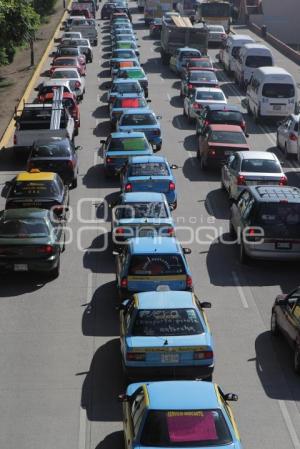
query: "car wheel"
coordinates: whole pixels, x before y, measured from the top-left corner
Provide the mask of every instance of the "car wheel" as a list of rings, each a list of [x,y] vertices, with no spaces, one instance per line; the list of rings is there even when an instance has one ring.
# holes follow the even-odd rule
[[[59,275],[60,271],[60,258],[59,256],[57,267],[52,270],[51,270],[50,274],[50,278],[52,279],[56,279]]]
[[[295,348],[294,359],[294,371],[298,374],[300,374],[300,352],[299,348]]]
[[[247,264],[249,261],[249,259],[245,251],[244,243],[242,238],[241,237],[240,248],[240,263],[243,264]]]
[[[275,311],[273,311],[271,315],[271,323],[270,327],[271,333],[273,336],[278,336],[279,334],[279,330],[278,326],[277,319]]]
[[[156,150],[159,151],[161,150],[162,146],[162,144],[157,144],[156,146]]]
[[[213,379],[212,375],[211,373],[211,375],[207,377],[204,379],[202,379],[208,382],[212,382],[212,377]]]
[[[77,188],[78,182],[77,176],[72,182],[71,187],[73,189]]]

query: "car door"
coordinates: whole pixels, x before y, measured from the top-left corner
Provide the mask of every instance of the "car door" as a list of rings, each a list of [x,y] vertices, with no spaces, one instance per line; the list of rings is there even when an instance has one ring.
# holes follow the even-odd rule
[[[236,159],[236,155],[230,155],[228,159],[226,164],[223,166],[222,171],[223,178],[223,182],[227,190],[229,189],[230,185],[230,179],[232,167],[232,165]]]
[[[134,446],[134,444],[138,437],[142,420],[146,410],[146,402],[144,390],[142,386],[140,386],[131,397],[129,401],[125,402],[123,411],[124,413],[124,425],[125,449],[132,449]]]
[[[238,198],[237,202],[232,204],[231,209],[231,222],[236,232],[238,232],[238,230],[241,226],[242,222],[242,217],[246,208],[248,202],[250,198],[250,193],[246,190],[244,190],[240,195]]]

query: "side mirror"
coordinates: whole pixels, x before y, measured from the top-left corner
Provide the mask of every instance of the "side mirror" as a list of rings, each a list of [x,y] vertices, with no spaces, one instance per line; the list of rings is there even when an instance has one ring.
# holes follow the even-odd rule
[[[115,256],[117,256],[121,254],[121,252],[117,250],[115,250],[111,253]]]
[[[163,119],[162,118],[162,116],[158,115],[155,117],[159,120]]]
[[[203,301],[205,302],[200,302],[201,307],[204,308],[211,308],[212,306],[211,302]]]
[[[5,184],[6,187],[8,187],[12,186],[12,181],[6,181]]]
[[[101,139],[100,142],[100,144],[105,144],[105,140],[103,139]]]
[[[151,99],[147,99],[146,101],[147,103],[151,103],[153,101]]]
[[[129,396],[127,394],[123,393],[123,394],[118,395],[118,401],[122,403],[124,402],[128,402],[129,400]]]
[[[225,395],[225,400],[228,401],[238,401],[238,395],[233,393],[229,393]]]
[[[80,151],[84,148],[81,146],[76,146],[75,149],[76,151]]]
[[[169,167],[172,169],[178,169],[178,165],[174,164],[173,164]]]
[[[39,91],[39,87],[35,87],[34,90],[35,91]]]
[[[246,138],[249,138],[250,134],[249,136],[249,133],[245,133]]]
[[[186,254],[191,254],[192,250],[189,248],[184,247],[183,249],[183,253]]]
[[[276,124],[277,128],[278,127],[281,125],[282,125],[283,122],[282,121],[278,121]]]
[[[156,147],[154,148],[153,149],[153,153],[159,152],[160,150],[161,149]]]

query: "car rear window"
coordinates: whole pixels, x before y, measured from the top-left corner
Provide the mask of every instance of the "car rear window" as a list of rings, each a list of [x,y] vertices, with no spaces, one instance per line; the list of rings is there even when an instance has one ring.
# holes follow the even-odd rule
[[[221,131],[212,131],[209,137],[209,141],[214,142],[222,143],[235,144],[246,144],[247,142],[245,137],[242,132]]]
[[[141,137],[132,138],[115,138],[111,140],[108,151],[131,151],[135,150],[140,151],[146,150],[150,148],[147,140]]]
[[[155,125],[157,124],[156,119],[154,115],[150,113],[149,114],[145,113],[143,114],[126,114],[122,117],[120,125],[123,126],[138,126],[151,125]]]
[[[209,114],[209,120],[214,123],[238,123],[242,122],[243,118],[242,114],[240,112],[236,111],[211,111]]]
[[[68,79],[73,78],[79,78],[78,72],[75,70],[69,70],[63,71],[59,70],[55,70],[52,76],[53,79],[60,79],[64,78]]]
[[[65,58],[67,59],[63,59],[55,60],[53,63],[54,66],[72,66],[77,65],[78,62],[76,58]]]
[[[189,79],[191,82],[196,81],[215,81],[217,82],[216,76],[215,76],[214,72],[202,71],[191,71],[189,77]]]
[[[117,83],[113,84],[112,88],[112,92],[125,93],[139,93],[141,92],[141,88],[138,82],[126,83],[128,82],[124,83]]]
[[[188,65],[191,67],[204,67],[211,68],[213,67],[209,60],[197,61],[192,61],[194,60],[190,61]]]
[[[262,94],[264,97],[275,98],[290,98],[295,96],[295,90],[294,85],[290,84],[272,83],[267,83],[263,85]]]
[[[196,100],[218,101],[224,101],[226,100],[223,93],[221,92],[220,92],[201,91],[196,93]]]
[[[162,162],[157,162],[153,163],[147,162],[148,163],[143,163],[131,164],[129,167],[128,172],[128,176],[136,177],[139,176],[169,176],[169,172],[168,168],[166,164]]]
[[[200,55],[200,53],[198,52],[186,51],[181,53],[179,59],[181,60],[189,58],[199,57]]]
[[[48,229],[44,221],[39,219],[33,219],[29,218],[27,219],[0,219],[0,238],[35,238],[44,237],[48,235]]]
[[[43,198],[55,196],[59,195],[60,192],[56,183],[52,181],[16,181],[12,194],[13,197],[32,197]]]
[[[134,57],[134,53],[135,52],[126,50],[120,51],[120,50],[118,51],[113,51],[112,58],[129,58]]]
[[[163,410],[149,410],[142,431],[140,440],[141,446],[164,447],[181,447],[186,446],[191,447],[201,447],[226,445],[232,442],[231,435],[221,410],[217,409],[204,410],[177,410],[173,411]]]
[[[161,202],[133,202],[129,203],[123,204],[117,207],[116,211],[116,215],[118,219],[129,219],[152,218],[167,218],[168,215],[165,204]]]
[[[271,66],[273,65],[272,58],[269,56],[263,56],[253,55],[247,57],[245,63],[246,66],[252,68],[256,68],[260,67]]]
[[[204,330],[200,320],[195,310],[191,308],[187,309],[177,309],[154,309],[146,310],[148,309],[139,310],[135,318],[131,332],[132,336],[170,336],[193,335],[198,335],[204,332]]]
[[[61,48],[59,51],[60,54],[62,55],[66,55],[75,56],[79,54],[78,49],[76,48],[72,49],[66,48]]]
[[[186,270],[181,255],[173,254],[172,255],[168,254],[167,255],[161,254],[151,254],[147,255],[135,255],[131,258],[129,270],[129,274],[134,275],[138,275],[145,276],[150,275],[156,276],[173,275],[177,275],[186,274]]]
[[[260,223],[265,225],[280,226],[286,227],[295,226],[299,227],[300,223],[300,204],[280,202],[276,203],[265,203],[260,206],[258,215]]]
[[[51,143],[34,147],[31,154],[31,158],[50,157],[48,158],[57,157],[69,157],[71,153],[69,147],[64,143],[60,143],[56,142],[58,143]]]
[[[243,159],[241,167],[241,171],[248,172],[255,172],[276,173],[280,173],[282,172],[280,164],[276,161],[272,160],[258,159]]]

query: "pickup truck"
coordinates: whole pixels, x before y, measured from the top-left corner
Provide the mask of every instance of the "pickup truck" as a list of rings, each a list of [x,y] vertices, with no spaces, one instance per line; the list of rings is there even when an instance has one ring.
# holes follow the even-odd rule
[[[205,24],[199,23],[192,25],[188,17],[180,17],[172,16],[167,18],[164,17],[162,22],[161,39],[161,56],[163,64],[168,65],[171,57],[175,56],[177,48],[188,47],[200,50],[202,55],[206,55],[208,46],[208,30]]]
[[[61,99],[58,103],[55,97],[52,104],[42,103],[25,103],[22,111],[15,111],[15,126],[16,128],[14,136],[14,153],[17,157],[19,153],[24,154],[24,149],[29,149],[37,139],[57,137],[68,138],[74,141],[75,129],[75,125],[74,120],[67,109],[63,107]]]
[[[79,32],[81,33],[83,38],[88,39],[89,39],[91,43],[95,46],[98,44],[98,34],[96,26],[96,22],[95,19],[87,19],[84,17],[79,17],[74,17],[67,20],[65,25],[65,29],[66,31],[75,32]]]

